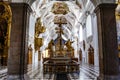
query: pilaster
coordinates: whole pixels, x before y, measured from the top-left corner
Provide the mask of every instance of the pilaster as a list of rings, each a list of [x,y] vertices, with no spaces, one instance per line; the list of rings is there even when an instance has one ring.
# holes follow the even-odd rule
[[[96,7],[95,11],[97,16],[97,20],[98,34],[98,38],[99,54],[99,61],[100,71],[100,75],[98,79],[101,80],[118,80],[120,79],[119,76],[119,64],[118,55],[117,40],[116,22],[115,15],[115,9],[117,5],[115,4],[109,4],[105,3],[107,4],[101,4]]]
[[[27,75],[26,76],[27,70],[27,62],[28,46],[28,41],[29,25],[29,17],[31,10],[31,9],[28,4],[22,3],[10,3],[12,13],[12,17],[11,32],[10,37],[11,35],[10,40],[10,47],[8,55],[8,79],[6,80],[26,80],[24,79],[28,78]],[[28,80],[30,79],[26,79]]]

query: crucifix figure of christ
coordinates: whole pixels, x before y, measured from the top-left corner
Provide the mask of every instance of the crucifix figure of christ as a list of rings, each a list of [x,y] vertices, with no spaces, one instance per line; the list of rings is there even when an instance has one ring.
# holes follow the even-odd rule
[[[59,48],[60,54],[58,55],[62,55],[62,36],[63,32],[62,28],[62,24],[67,24],[66,18],[64,17],[58,17],[57,21],[54,22],[55,25],[56,23],[59,27],[60,28],[56,28],[58,35],[58,42],[60,46]]]

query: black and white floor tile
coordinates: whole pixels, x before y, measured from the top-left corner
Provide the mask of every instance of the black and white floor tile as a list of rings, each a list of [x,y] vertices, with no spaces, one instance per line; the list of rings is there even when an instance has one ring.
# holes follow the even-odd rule
[[[92,65],[89,65],[81,63],[80,66],[80,72],[76,73],[70,73],[66,75],[68,76],[70,80],[97,80],[97,78],[99,75],[99,67],[96,67]],[[31,65],[29,65],[28,68],[28,74],[32,80],[54,80],[56,75],[57,74],[43,74],[42,70],[42,66],[40,66],[40,65],[35,67]],[[35,68],[32,68],[33,67]]]
[[[0,71],[0,80],[7,80],[7,68],[5,67],[3,68],[1,68]]]
[[[99,67],[94,67],[96,66],[81,63],[80,66],[80,72],[74,73],[70,73],[66,75],[70,78],[67,80],[97,80],[97,78],[99,75]],[[41,63],[37,64],[28,65],[28,70],[27,74],[28,74],[31,80],[55,80],[55,78],[56,74],[43,74],[43,70],[42,72],[43,68],[42,70],[42,65],[40,65]],[[5,69],[1,69],[0,72],[0,80],[7,80],[7,68],[3,68]]]

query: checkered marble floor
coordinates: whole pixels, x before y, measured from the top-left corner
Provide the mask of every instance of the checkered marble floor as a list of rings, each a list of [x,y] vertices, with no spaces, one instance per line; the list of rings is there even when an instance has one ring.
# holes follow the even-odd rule
[[[70,73],[66,75],[69,77],[69,80],[97,80],[97,76],[99,76],[99,67],[95,67],[95,66],[82,63],[80,63],[80,72],[76,73]],[[28,70],[27,74],[28,74],[31,80],[57,80],[55,79],[56,75],[57,74],[43,74],[42,64],[39,62],[39,64],[36,64],[28,65]],[[0,70],[0,80],[7,80],[7,68],[4,68]]]
[[[42,68],[42,64],[41,66],[40,63],[38,65],[34,64],[36,65],[28,65],[28,73],[27,73],[31,79],[32,80],[53,80],[54,76],[54,74],[43,74]]]
[[[5,67],[0,66],[0,80],[7,80],[7,68]]]
[[[66,75],[68,76],[70,80],[97,80],[97,78],[99,75],[99,67],[94,67],[96,66],[81,63],[80,66],[80,72],[76,73],[70,73]],[[31,80],[54,80],[56,75],[57,74],[43,74],[42,67],[42,65],[35,66],[33,65],[28,65],[28,73],[26,73],[30,76]]]

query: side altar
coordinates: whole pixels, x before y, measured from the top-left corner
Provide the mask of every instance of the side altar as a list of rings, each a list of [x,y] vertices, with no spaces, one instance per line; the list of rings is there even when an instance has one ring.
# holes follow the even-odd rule
[[[79,67],[78,58],[75,58],[74,55],[74,48],[72,46],[73,41],[72,43],[69,38],[66,42],[65,40],[63,44],[63,40],[65,39],[62,39],[62,35],[63,33],[62,28],[62,24],[67,24],[65,21],[65,19],[63,23],[61,20],[64,20],[60,18],[58,19],[60,19],[59,22],[55,22],[56,25],[57,23],[59,27],[60,28],[56,29],[58,34],[57,40],[55,44],[54,40],[51,40],[49,43],[47,48],[46,49],[48,52],[48,56],[47,58],[43,58],[43,72],[46,73],[64,73],[77,72],[79,71]]]

